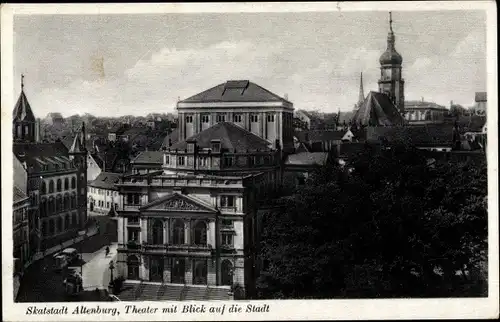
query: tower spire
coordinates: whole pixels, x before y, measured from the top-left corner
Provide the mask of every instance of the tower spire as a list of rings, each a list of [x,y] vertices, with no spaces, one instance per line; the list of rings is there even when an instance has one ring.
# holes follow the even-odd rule
[[[360,78],[360,84],[359,93],[358,104],[362,104],[364,101],[365,96],[364,95],[363,78],[363,74],[361,71]]]
[[[21,91],[23,91],[24,87],[24,76],[25,78],[24,74],[21,74]]]
[[[392,25],[393,20],[392,19],[392,12],[389,12],[389,16],[390,30],[391,34],[393,32]]]

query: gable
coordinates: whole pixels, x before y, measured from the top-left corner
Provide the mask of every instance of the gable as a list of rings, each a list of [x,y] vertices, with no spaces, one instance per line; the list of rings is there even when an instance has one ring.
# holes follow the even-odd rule
[[[214,213],[218,211],[209,205],[205,204],[204,202],[193,197],[184,195],[174,192],[174,193],[154,201],[140,208],[141,211],[155,211],[184,212],[207,212]]]

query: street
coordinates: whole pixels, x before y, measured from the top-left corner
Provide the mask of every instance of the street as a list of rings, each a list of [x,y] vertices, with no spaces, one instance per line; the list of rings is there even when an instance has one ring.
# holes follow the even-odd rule
[[[69,270],[68,269],[58,272],[53,269],[54,265],[53,255],[50,255],[32,264],[26,271],[22,279],[16,302],[57,302],[80,301],[93,301],[104,300],[102,294],[94,291],[97,288],[105,288],[109,282],[109,270],[108,266],[110,261],[116,259],[116,222],[106,216],[92,216],[96,221],[100,228],[99,233],[86,239],[81,242],[71,246],[81,252],[81,262],[75,263],[71,265],[71,269],[80,272],[80,265],[83,265],[83,284],[85,292],[77,296],[70,296],[66,295],[63,282]],[[110,254],[105,256],[105,246],[110,246]]]

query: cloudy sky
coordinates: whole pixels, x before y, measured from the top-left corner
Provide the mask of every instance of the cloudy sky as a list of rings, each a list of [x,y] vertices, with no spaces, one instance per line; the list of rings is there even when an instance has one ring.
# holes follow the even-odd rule
[[[376,89],[380,71],[378,59],[385,49],[388,29],[388,14],[384,12],[317,12],[313,13],[245,13],[77,16],[73,15],[16,16],[14,20],[14,73],[18,80],[21,73],[25,74],[25,91],[36,115],[42,117],[51,112],[60,112],[65,116],[86,112],[101,116],[132,114],[143,115],[153,112],[173,112],[178,97],[183,99],[230,79],[248,79],[281,96],[286,93],[297,109],[315,109],[330,112],[351,110],[358,97],[359,75],[363,71],[365,92]],[[396,48],[403,57],[403,75],[406,81],[406,99],[432,101],[448,106],[451,100],[466,106],[472,105],[475,91],[486,91],[486,15],[480,11],[443,11],[439,12],[393,12]],[[20,90],[20,82],[16,81],[14,90],[16,98]]]

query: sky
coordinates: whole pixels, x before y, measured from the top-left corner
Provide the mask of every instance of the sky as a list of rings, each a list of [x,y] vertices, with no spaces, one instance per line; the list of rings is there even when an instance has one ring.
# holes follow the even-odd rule
[[[325,112],[350,111],[358,100],[360,72],[363,72],[365,95],[371,90],[378,91],[379,57],[386,50],[389,25],[387,12],[353,12],[237,13],[133,15],[48,15],[14,16],[14,57],[15,97],[19,95],[21,74],[25,75],[25,92],[36,116],[44,117],[50,112],[59,112],[66,116],[89,113],[99,116],[138,115],[173,112],[178,98],[184,99],[228,80],[241,79],[249,80],[281,96],[287,94],[296,109],[317,110]],[[481,11],[393,12],[393,28],[396,38],[396,49],[402,55],[406,100],[425,100],[449,107],[450,101],[467,106],[473,105],[475,92],[486,91],[486,14]]]

